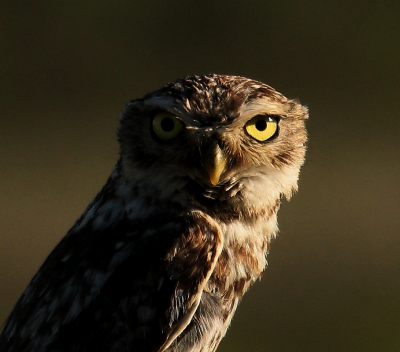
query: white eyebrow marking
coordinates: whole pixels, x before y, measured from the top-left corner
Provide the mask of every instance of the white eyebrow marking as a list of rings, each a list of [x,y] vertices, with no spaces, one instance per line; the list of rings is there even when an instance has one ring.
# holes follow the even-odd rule
[[[286,110],[287,105],[280,103],[282,102],[277,102],[265,99],[258,99],[242,106],[240,113],[241,116],[245,118],[249,118],[261,113],[273,115],[285,115],[287,112],[287,108]]]

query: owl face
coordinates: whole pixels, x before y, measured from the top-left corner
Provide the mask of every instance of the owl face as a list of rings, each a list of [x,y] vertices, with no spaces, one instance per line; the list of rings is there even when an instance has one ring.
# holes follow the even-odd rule
[[[307,117],[307,110],[295,101],[288,99],[265,84],[240,77],[211,75],[185,78],[169,84],[163,88],[140,99],[132,101],[122,114],[119,135],[123,168],[126,177],[137,183],[141,179],[170,197],[189,184],[196,185],[203,197],[226,200],[239,196],[244,191],[267,193],[273,189],[275,194],[268,194],[272,199],[277,193],[289,195],[296,186],[298,171],[304,159],[306,136],[304,121]]]

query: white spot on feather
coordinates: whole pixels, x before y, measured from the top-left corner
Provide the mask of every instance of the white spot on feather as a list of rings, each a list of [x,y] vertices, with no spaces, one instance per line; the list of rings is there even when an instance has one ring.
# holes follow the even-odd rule
[[[117,223],[118,219],[122,216],[124,209],[124,204],[122,200],[115,198],[110,200],[109,200],[99,207],[94,221],[93,222],[93,229],[97,229],[109,227],[111,224]]]

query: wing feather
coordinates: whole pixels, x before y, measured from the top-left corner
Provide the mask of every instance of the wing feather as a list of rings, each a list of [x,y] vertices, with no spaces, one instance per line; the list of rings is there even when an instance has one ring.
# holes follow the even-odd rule
[[[180,314],[173,312],[172,316],[175,320],[166,336],[166,340],[157,351],[161,352],[166,351],[191,322],[194,315],[198,307],[205,287],[214,269],[223,246],[223,238],[219,227],[213,219],[207,215],[198,211],[193,214],[197,225],[189,227],[188,232],[182,236],[172,252],[167,257],[169,263],[168,268],[172,275],[177,276],[177,290],[187,291],[188,300],[182,306],[176,305]],[[174,300],[178,298],[174,296]]]
[[[165,351],[174,344],[178,344],[180,337],[192,320],[200,301],[204,287],[214,268],[222,248],[222,237],[218,225],[209,217],[199,212],[194,212],[178,216],[170,214],[154,214],[145,219],[131,221],[123,215],[116,223],[109,227],[93,229],[93,221],[85,220],[85,226],[75,226],[51,253],[30,283],[5,324],[0,341],[0,349],[12,352],[32,352],[114,350],[124,349],[138,352]],[[92,212],[94,219],[97,214]]]

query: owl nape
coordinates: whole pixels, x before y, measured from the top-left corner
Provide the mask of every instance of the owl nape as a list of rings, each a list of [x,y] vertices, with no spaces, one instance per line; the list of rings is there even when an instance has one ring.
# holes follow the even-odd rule
[[[282,196],[288,199],[297,188],[298,175],[304,160],[307,139],[305,121],[308,117],[307,109],[294,100],[288,99],[267,85],[247,78],[211,74],[180,79],[129,103],[121,115],[118,136],[120,144],[120,159],[105,185],[80,218],[47,258],[18,301],[5,324],[0,339],[0,351],[5,352],[87,352],[91,351],[180,352],[214,352],[225,334],[241,297],[264,271],[270,242],[277,234],[277,214]]]

